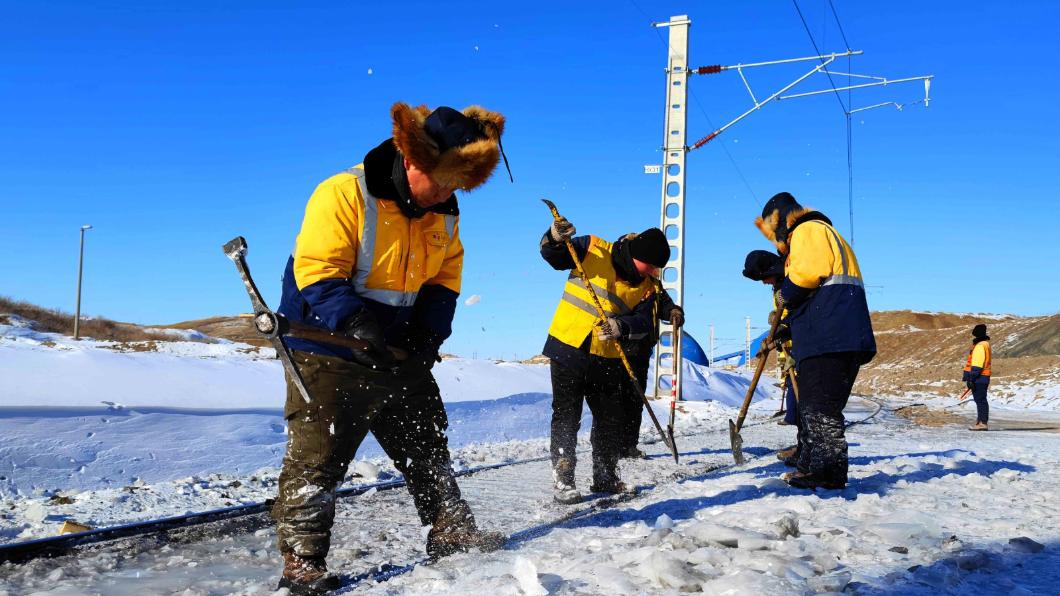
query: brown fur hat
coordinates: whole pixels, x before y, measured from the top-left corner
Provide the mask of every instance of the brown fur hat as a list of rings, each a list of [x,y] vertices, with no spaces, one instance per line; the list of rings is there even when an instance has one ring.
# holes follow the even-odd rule
[[[505,117],[499,113],[489,111],[479,106],[471,106],[464,109],[462,113],[478,125],[480,135],[464,145],[441,148],[439,142],[428,133],[425,125],[432,112],[425,104],[414,107],[402,102],[396,102],[391,109],[393,124],[393,140],[395,145],[408,161],[427,174],[439,185],[470,190],[482,185],[489,179],[498,163],[500,156],[499,142],[504,129]]]
[[[773,243],[782,254],[787,254],[789,246],[788,242],[789,238],[786,232],[783,239],[777,239],[777,230],[779,226],[781,214],[781,209],[775,209],[766,217],[759,217],[755,219],[755,224],[761,232],[769,241]],[[788,211],[785,218],[785,230],[790,230],[796,221],[804,215],[813,211],[812,209],[800,207],[795,209]]]

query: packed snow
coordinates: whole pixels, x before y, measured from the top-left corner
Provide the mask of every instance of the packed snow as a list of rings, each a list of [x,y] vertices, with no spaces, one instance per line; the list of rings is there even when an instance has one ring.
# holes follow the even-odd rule
[[[845,490],[810,493],[792,489],[777,478],[785,469],[772,453],[793,442],[794,429],[773,424],[779,396],[772,380],[765,380],[743,436],[749,463],[733,467],[726,426],[749,383],[747,372],[699,367],[685,362],[685,398],[676,422],[683,463],[670,460],[646,417],[641,438],[652,459],[623,461],[621,475],[641,488],[636,496],[607,508],[566,508],[550,501],[548,462],[539,461],[477,473],[459,481],[482,526],[521,536],[499,553],[456,555],[376,583],[370,579],[350,586],[346,592],[390,594],[582,594],[627,593],[794,594],[843,592],[863,594],[1052,594],[1060,581],[1059,435],[1051,425],[973,434],[958,426],[921,428],[888,412],[918,396],[889,401],[853,399],[847,418],[868,422],[851,428],[851,483]],[[76,342],[11,325],[0,332],[0,543],[54,535],[65,520],[97,527],[272,498],[286,436],[281,413],[282,371],[270,352],[232,343],[173,342],[153,351],[120,351],[105,342]],[[204,537],[188,544],[142,545],[123,554],[106,551],[0,567],[0,594],[272,594],[279,568],[271,527],[247,533]],[[457,469],[545,456],[551,393],[547,366],[453,358],[435,367],[449,413],[451,446]],[[403,565],[422,558],[423,534],[404,490],[375,490],[341,502],[330,565],[349,578],[382,564]],[[368,440],[348,472],[349,486],[389,480],[397,476],[374,442]],[[587,482],[587,456],[579,467],[579,483]]]

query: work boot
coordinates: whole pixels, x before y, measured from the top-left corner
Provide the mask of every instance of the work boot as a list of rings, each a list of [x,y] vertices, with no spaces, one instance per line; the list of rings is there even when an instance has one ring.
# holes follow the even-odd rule
[[[323,595],[340,587],[342,583],[338,577],[328,572],[324,557],[302,557],[291,551],[283,552],[284,568],[277,589],[287,588],[292,595],[301,596],[314,596]]]
[[[797,454],[798,446],[794,446],[778,451],[776,455],[777,459],[784,461],[790,457]]]
[[[988,431],[988,424],[980,421],[973,426],[968,428],[971,431]]]
[[[437,559],[459,552],[464,552],[475,549],[485,552],[497,550],[505,544],[507,536],[494,532],[484,532],[478,529],[474,517],[465,501],[461,500],[443,505],[427,537],[426,551],[429,557]]]
[[[617,494],[634,492],[618,477],[616,468],[618,462],[604,462],[597,460],[594,464],[593,480],[590,490],[595,493],[600,493]]]
[[[782,474],[781,479],[790,486],[795,488],[806,489],[813,491],[819,488],[829,490],[843,490],[846,486],[846,482],[834,479],[826,478],[810,473],[799,471]]]
[[[576,489],[574,473],[575,467],[574,461],[569,458],[559,458],[553,468],[554,490],[554,500],[563,504],[572,504],[580,502],[583,497]]]
[[[623,451],[620,455],[620,459],[646,459],[646,454],[635,445]]]

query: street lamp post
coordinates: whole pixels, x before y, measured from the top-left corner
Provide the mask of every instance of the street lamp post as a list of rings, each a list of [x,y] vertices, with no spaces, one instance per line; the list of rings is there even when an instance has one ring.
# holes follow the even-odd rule
[[[83,225],[80,229],[80,251],[78,273],[76,309],[74,325],[74,339],[79,340],[80,313],[81,295],[83,265],[84,247],[85,231],[92,229],[92,225]]]

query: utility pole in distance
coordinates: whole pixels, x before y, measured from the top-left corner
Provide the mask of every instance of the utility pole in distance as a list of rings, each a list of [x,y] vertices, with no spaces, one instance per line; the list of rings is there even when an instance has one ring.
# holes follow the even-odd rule
[[[74,339],[79,340],[80,313],[83,266],[84,247],[85,231],[92,229],[92,225],[83,225],[80,229],[80,251],[78,271],[77,293],[75,318],[74,323]]]

